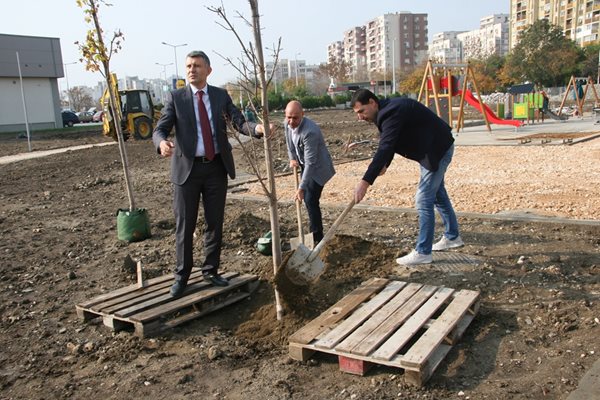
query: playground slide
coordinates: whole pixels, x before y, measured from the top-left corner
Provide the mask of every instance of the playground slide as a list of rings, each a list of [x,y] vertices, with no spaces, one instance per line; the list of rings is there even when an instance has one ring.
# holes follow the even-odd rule
[[[491,109],[487,105],[483,104],[485,113],[487,117],[488,122],[492,124],[508,125],[512,125],[516,127],[520,127],[524,124],[522,121],[514,120],[505,120],[497,117]],[[479,102],[470,90],[465,91],[465,99],[467,102],[478,110],[482,111],[481,110]],[[462,91],[458,91],[459,96]]]

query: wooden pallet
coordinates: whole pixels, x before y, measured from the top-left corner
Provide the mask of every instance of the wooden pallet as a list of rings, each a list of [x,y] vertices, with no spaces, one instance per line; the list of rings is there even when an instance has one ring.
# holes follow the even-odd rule
[[[291,358],[303,361],[308,360],[316,351],[338,355],[341,371],[362,375],[375,363],[404,369],[406,381],[417,386],[422,386],[430,377],[452,347],[460,338],[473,319],[479,308],[479,291],[457,290],[443,287],[373,278],[360,286],[291,336],[289,340],[289,353]]]
[[[101,317],[105,325],[116,331],[126,329],[133,330],[137,336],[144,337],[158,333],[188,321],[202,316],[248,297],[258,286],[257,275],[240,275],[236,273],[223,274],[223,277],[229,280],[229,287],[217,287],[203,280],[201,271],[194,271],[191,275],[183,296],[176,298],[171,297],[169,291],[173,281],[172,275],[155,278],[145,281],[145,287],[139,287],[135,284],[101,295],[84,303],[76,305],[77,315],[81,320],[86,321],[96,318]]]

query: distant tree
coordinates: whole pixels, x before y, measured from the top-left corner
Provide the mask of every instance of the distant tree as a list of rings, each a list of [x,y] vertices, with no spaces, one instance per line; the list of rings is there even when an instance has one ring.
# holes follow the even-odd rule
[[[480,91],[483,93],[489,93],[498,90],[504,90],[505,86],[499,78],[503,69],[506,59],[507,58],[494,54],[479,60],[471,60],[471,66]]]
[[[600,43],[596,43],[587,46],[583,48],[583,58],[580,64],[580,70],[578,74],[581,76],[591,76],[597,79],[599,64]]]
[[[410,74],[402,77],[399,81],[398,88],[401,93],[409,93],[418,94],[420,89],[425,71],[425,65],[421,65],[413,70]]]
[[[575,42],[565,37],[561,27],[551,24],[546,18],[535,22],[520,34],[518,43],[509,55],[506,64],[505,75],[515,83],[527,81],[545,86],[555,86],[564,84],[570,75],[576,73],[583,54],[582,50],[578,48]]]
[[[85,87],[77,86],[70,89],[68,94],[70,98],[72,109],[75,111],[85,111],[92,107],[96,106],[96,103]]]
[[[325,64],[321,64],[319,67],[319,73],[333,79],[336,85],[338,85],[343,82],[347,82],[350,78],[350,64],[343,60],[339,61],[331,60]]]

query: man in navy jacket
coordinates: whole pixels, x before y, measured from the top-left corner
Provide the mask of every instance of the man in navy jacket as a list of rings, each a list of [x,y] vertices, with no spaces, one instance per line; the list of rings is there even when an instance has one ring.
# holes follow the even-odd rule
[[[428,264],[432,262],[432,250],[443,250],[459,247],[464,244],[459,234],[457,219],[450,200],[444,186],[444,175],[452,159],[454,148],[454,139],[449,125],[421,103],[408,98],[400,98],[380,100],[370,90],[360,89],[353,94],[351,106],[359,119],[376,124],[380,133],[380,140],[378,148],[366,172],[354,191],[355,202],[359,203],[364,197],[369,186],[373,184],[377,176],[384,174],[396,154],[418,162],[420,166],[420,178],[415,200],[419,218],[419,232],[416,247],[411,253],[395,261],[401,265]],[[433,244],[435,221],[434,207],[439,211],[445,227],[444,235],[437,243]]]

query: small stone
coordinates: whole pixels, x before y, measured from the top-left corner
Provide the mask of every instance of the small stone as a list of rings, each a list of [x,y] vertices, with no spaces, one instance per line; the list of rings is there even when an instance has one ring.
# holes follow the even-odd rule
[[[68,272],[67,276],[69,280],[73,280],[77,278],[77,277],[74,271],[69,271],[69,274]]]
[[[96,345],[92,342],[86,342],[83,347],[83,350],[86,352],[92,352],[94,350],[95,346]]]
[[[66,346],[69,352],[73,354],[76,354],[81,353],[81,345],[70,342],[68,342]]]
[[[207,355],[209,359],[210,360],[214,360],[220,357],[222,354],[221,350],[216,346],[211,346],[208,350]]]

